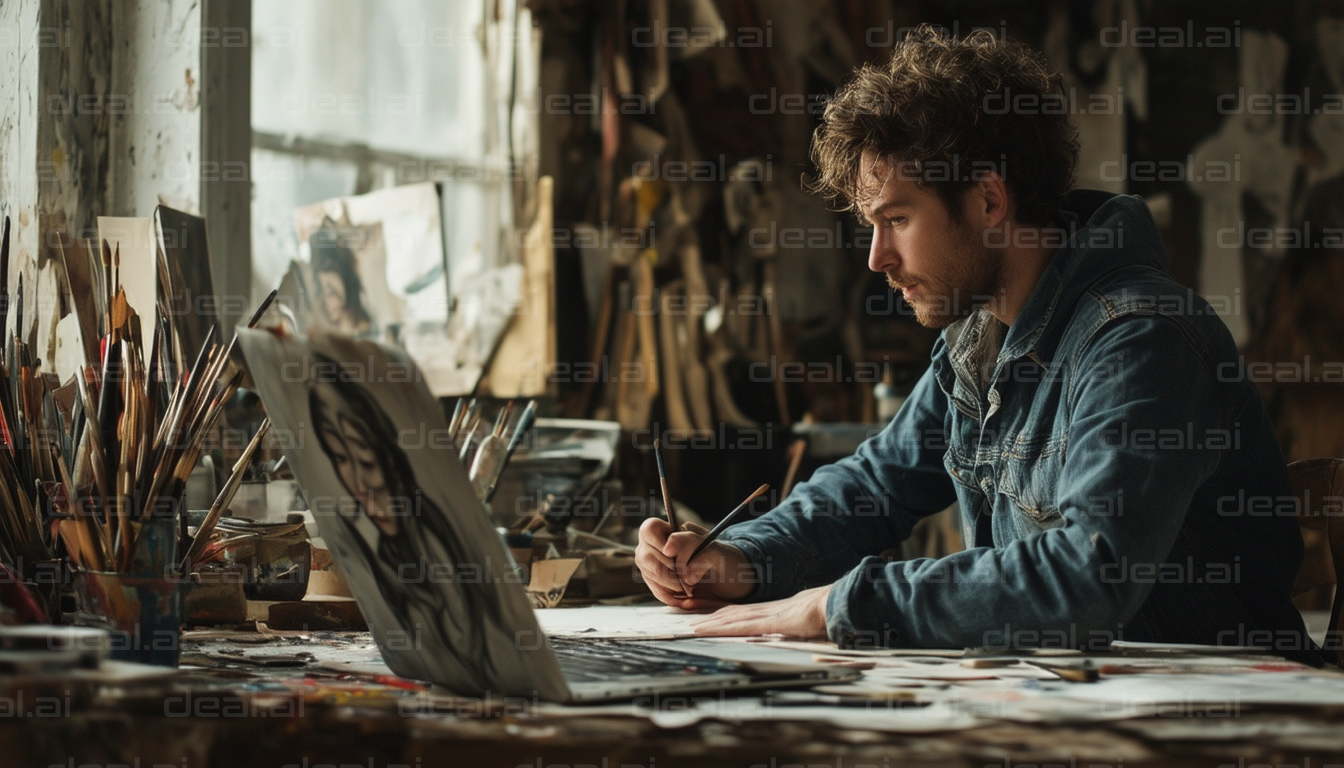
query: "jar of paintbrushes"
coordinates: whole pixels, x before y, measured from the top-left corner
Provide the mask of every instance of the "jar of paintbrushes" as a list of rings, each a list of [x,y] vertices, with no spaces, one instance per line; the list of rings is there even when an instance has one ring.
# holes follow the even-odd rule
[[[177,665],[183,594],[188,578],[231,494],[216,501],[216,508],[193,536],[185,524],[185,487],[208,439],[220,425],[225,405],[241,384],[244,371],[230,358],[236,343],[219,344],[212,326],[192,359],[182,355],[182,342],[165,312],[157,312],[147,350],[141,322],[120,284],[118,260],[103,243],[103,262],[108,288],[98,322],[97,364],[83,364],[72,382],[70,419],[53,461],[64,490],[53,495],[52,525],[71,564],[78,621],[114,631],[113,658],[165,665]],[[248,462],[267,432],[263,424],[239,464]],[[273,293],[248,323],[254,326],[273,298]]]

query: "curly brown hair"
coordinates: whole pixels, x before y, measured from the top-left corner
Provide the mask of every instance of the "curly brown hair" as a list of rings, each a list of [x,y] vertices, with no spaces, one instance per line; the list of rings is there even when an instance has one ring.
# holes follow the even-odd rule
[[[955,220],[960,218],[962,193],[991,169],[1003,177],[1013,197],[1018,223],[1048,225],[1056,219],[1064,194],[1072,187],[1079,149],[1076,128],[1069,122],[1067,100],[1060,74],[1052,74],[1042,56],[1019,42],[997,38],[987,30],[978,30],[960,39],[925,23],[895,45],[890,60],[879,66],[863,65],[828,102],[814,137],[812,157],[818,171],[807,186],[858,213],[861,189],[860,158],[866,150],[891,159],[918,184],[938,191]]]

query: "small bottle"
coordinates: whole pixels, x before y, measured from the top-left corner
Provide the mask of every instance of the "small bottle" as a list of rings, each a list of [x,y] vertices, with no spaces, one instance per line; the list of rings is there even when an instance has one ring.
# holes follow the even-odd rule
[[[884,424],[893,419],[905,401],[905,396],[900,393],[893,382],[893,376],[889,365],[884,365],[882,380],[874,386],[873,391],[878,421]]]

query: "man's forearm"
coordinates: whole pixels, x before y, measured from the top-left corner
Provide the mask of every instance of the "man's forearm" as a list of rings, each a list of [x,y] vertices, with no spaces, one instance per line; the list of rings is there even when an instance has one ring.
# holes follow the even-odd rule
[[[956,498],[943,464],[945,399],[933,376],[925,374],[896,418],[879,434],[864,442],[854,455],[818,469],[808,481],[801,483],[779,507],[756,519],[730,528],[719,541],[735,546],[745,554],[760,581],[746,599],[753,601],[779,600],[807,588],[830,583],[852,569],[864,556],[877,554],[903,541],[920,518],[947,508]]]

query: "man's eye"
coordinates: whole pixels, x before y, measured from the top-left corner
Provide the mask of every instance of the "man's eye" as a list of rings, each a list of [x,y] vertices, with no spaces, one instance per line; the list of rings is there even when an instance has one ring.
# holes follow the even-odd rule
[[[903,226],[906,222],[906,217],[902,216],[897,216],[895,217],[891,217],[887,219],[887,223],[892,226]]]

